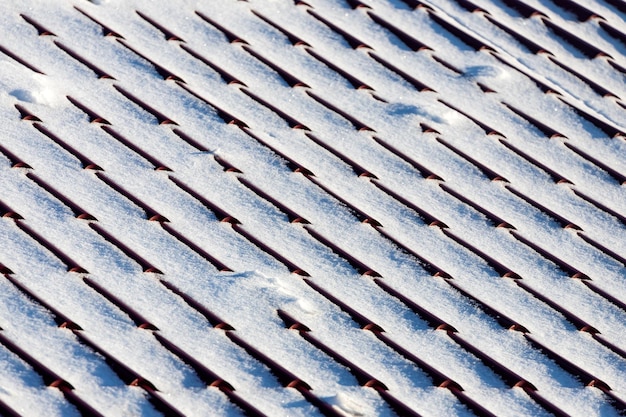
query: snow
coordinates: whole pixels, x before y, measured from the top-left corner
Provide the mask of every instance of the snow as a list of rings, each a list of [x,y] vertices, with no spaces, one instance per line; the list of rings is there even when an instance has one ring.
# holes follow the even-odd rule
[[[428,0],[435,13],[493,48],[505,61],[540,80],[562,95],[544,94],[532,81],[485,50],[475,51],[435,25],[424,8],[410,10],[402,1],[365,1],[376,14],[434,49],[414,52],[368,17],[366,9],[351,9],[342,1],[308,0],[313,11],[369,45],[375,54],[435,90],[422,93],[370,57],[367,49],[352,49],[341,37],[290,0],[197,2],[190,0],[154,3],[147,0],[58,1],[27,0],[0,4],[0,45],[44,73],[39,75],[0,52],[0,108],[3,130],[0,144],[26,162],[36,174],[97,219],[97,224],[164,274],[148,273],[56,199],[0,156],[0,200],[25,219],[20,220],[52,243],[90,273],[70,273],[60,260],[5,218],[0,219],[0,262],[12,270],[17,281],[82,327],[85,336],[157,387],[161,396],[186,415],[241,415],[241,411],[156,340],[149,330],[138,329],[130,317],[83,282],[86,275],[145,317],[162,335],[235,387],[235,392],[267,416],[321,414],[295,388],[284,388],[269,370],[158,281],[171,283],[234,327],[236,334],[310,385],[314,394],[346,416],[395,414],[373,388],[361,387],[347,369],[285,327],[276,312],[280,308],[311,329],[310,334],[385,384],[393,395],[421,415],[472,415],[448,390],[435,387],[425,372],[377,339],[281,263],[236,232],[168,178],[177,179],[240,221],[242,229],[311,275],[309,279],[385,330],[385,335],[461,385],[468,396],[497,416],[548,415],[521,388],[509,388],[494,372],[441,331],[437,331],[336,254],[236,179],[242,176],[312,223],[309,227],[382,275],[383,281],[457,329],[461,337],[536,386],[541,395],[570,415],[618,415],[599,389],[587,387],[531,346],[519,332],[503,329],[475,305],[390,242],[373,227],[359,222],[351,211],[234,124],[225,124],[214,109],[162,75],[75,8],[84,11],[124,37],[123,42],[182,79],[190,90],[244,122],[255,135],[315,174],[316,181],[381,223],[384,231],[451,275],[458,286],[524,326],[538,341],[609,385],[616,396],[626,402],[626,361],[569,323],[562,315],[499,275],[478,256],[446,237],[438,227],[426,225],[414,212],[369,183],[375,180],[447,224],[451,232],[522,276],[524,283],[596,327],[607,341],[626,350],[626,314],[480,214],[442,190],[436,180],[423,179],[415,169],[371,139],[376,136],[440,176],[449,187],[515,226],[518,233],[589,276],[595,285],[626,302],[625,267],[507,190],[501,182],[488,180],[478,168],[437,141],[439,137],[507,179],[513,188],[583,228],[583,233],[621,255],[626,253],[626,225],[574,195],[574,188],[626,216],[626,191],[609,174],[564,147],[566,141],[621,173],[626,173],[626,143],[623,137],[610,138],[564,103],[570,103],[625,132],[624,109],[616,103],[626,96],[624,77],[601,56],[591,60],[550,32],[539,18],[525,19],[497,0],[475,0],[491,17],[546,48],[559,61],[618,95],[605,98],[542,54],[534,55],[478,13],[471,14],[452,1]],[[20,293],[7,279],[0,279],[0,333],[73,385],[76,394],[103,415],[158,415],[142,388],[125,385],[100,356],[82,344],[69,329],[58,328],[51,313]],[[48,387],[29,365],[0,344],[0,400],[22,415],[79,415],[58,389]],[[82,166],[78,160],[18,116],[17,103],[41,119],[44,126],[102,168],[106,176],[169,220],[170,226],[233,270],[221,273],[155,222],[146,220],[143,211]],[[626,66],[625,46],[605,34],[594,19],[581,24],[557,7],[526,0],[555,23],[608,53],[618,65]],[[307,84],[312,92],[376,131],[357,131],[351,123],[308,96],[304,87],[290,88],[278,75],[198,16],[198,10],[248,42],[250,48]],[[307,126],[318,139],[374,174],[379,180],[356,176],[351,167],[245,94],[245,89]],[[306,41],[313,51],[374,88],[355,90],[347,81],[249,11],[254,10]],[[68,95],[110,122],[113,129],[173,171],[155,171],[151,163],[107,134],[68,101]],[[246,85],[229,84],[134,12],[139,10]],[[549,175],[503,146],[499,135],[489,136],[476,124],[439,99],[496,129],[506,140],[575,184],[554,184]],[[624,16],[601,0],[584,3],[625,33]],[[179,125],[158,125],[156,119],[112,87],[123,88]],[[565,136],[551,139],[501,103],[522,110]],[[54,45],[56,40],[112,76],[104,80]],[[176,126],[210,151],[199,152],[170,131]],[[41,36],[19,14],[32,18],[57,36]],[[225,173],[213,156],[226,159],[243,173]],[[463,71],[461,76],[434,61],[432,54]],[[426,123],[440,133],[423,133],[419,123]],[[496,91],[484,93],[477,82]]]

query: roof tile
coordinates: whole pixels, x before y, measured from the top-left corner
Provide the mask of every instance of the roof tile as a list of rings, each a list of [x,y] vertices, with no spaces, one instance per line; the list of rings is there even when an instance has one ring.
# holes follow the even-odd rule
[[[623,140],[624,7],[621,0],[483,1],[454,0],[264,2],[253,0],[195,6],[176,1],[154,7],[143,0],[116,4],[93,0],[77,8],[29,0],[9,6],[1,24],[0,73],[4,88],[0,180],[4,192],[0,206],[1,266],[0,355],[8,360],[0,381],[0,414],[137,414],[358,415],[613,415],[626,411],[624,377],[624,259]]]

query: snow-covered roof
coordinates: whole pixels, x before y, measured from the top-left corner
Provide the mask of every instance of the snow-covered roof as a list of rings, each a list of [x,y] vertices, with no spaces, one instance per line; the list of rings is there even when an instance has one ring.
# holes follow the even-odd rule
[[[106,0],[19,0],[0,4],[0,240],[0,414],[9,416],[252,415],[282,416],[617,415],[626,410],[626,109],[626,3],[621,0],[311,0],[192,1]]]

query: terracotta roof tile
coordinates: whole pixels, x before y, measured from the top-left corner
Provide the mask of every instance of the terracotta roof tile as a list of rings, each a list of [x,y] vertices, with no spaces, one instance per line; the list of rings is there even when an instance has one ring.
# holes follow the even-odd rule
[[[34,369],[37,374],[41,377],[46,386],[57,388],[63,393],[74,389],[74,387],[55,372],[35,358],[28,352],[8,338],[3,333],[5,332],[0,332],[0,344],[7,349],[16,355]]]
[[[435,174],[429,169],[423,166],[423,165],[404,153],[393,146],[386,141],[374,135],[373,139],[379,144],[386,149],[406,162],[418,171],[421,176],[426,179],[444,181],[442,178]],[[432,133],[438,133],[431,128],[424,124],[421,124],[424,132],[429,133],[432,131]]]
[[[123,196],[130,201],[144,212],[146,219],[150,221],[165,222],[169,222],[169,220],[155,211],[145,203],[138,198],[133,195],[128,191],[111,179],[102,173],[96,173],[96,177],[99,179],[115,191]]]
[[[266,2],[255,0],[205,4],[89,1],[77,6],[50,5],[38,0],[8,4],[0,24],[3,134],[0,146],[1,217],[0,312],[0,415],[249,415],[256,416],[349,415],[618,415],[626,410],[624,323],[626,318],[624,232],[626,226],[624,143],[625,6],[621,0],[502,0],[435,0]]]
[[[347,207],[350,212],[360,221],[363,223],[368,224],[374,227],[382,225],[376,219],[371,216],[355,206],[346,200],[340,195],[336,193],[326,186],[313,176],[309,175],[305,175],[306,178],[326,193],[332,197],[343,205]]]

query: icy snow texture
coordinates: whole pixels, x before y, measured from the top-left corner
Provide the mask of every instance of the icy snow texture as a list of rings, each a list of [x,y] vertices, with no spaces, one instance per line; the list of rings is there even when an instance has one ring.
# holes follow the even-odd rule
[[[310,328],[312,335],[385,384],[393,395],[421,415],[471,415],[449,390],[437,388],[423,371],[377,339],[281,263],[242,237],[167,177],[172,176],[240,221],[240,227],[311,275],[314,282],[385,330],[385,335],[461,385],[465,394],[494,414],[504,416],[549,414],[519,388],[510,388],[494,372],[441,331],[437,331],[319,241],[237,180],[243,177],[311,223],[310,227],[383,276],[383,281],[458,330],[460,336],[537,387],[538,393],[571,416],[617,415],[604,393],[577,380],[529,343],[520,332],[504,329],[474,304],[354,215],[348,207],[287,166],[287,162],[231,124],[225,124],[215,110],[161,74],[79,11],[77,7],[124,37],[123,42],[183,80],[186,87],[246,124],[254,135],[315,174],[318,182],[383,225],[380,229],[453,276],[455,284],[527,328],[535,339],[610,386],[614,395],[626,402],[626,360],[575,328],[564,316],[497,273],[487,263],[370,183],[377,182],[436,217],[454,234],[518,273],[525,284],[597,328],[605,339],[626,351],[626,312],[596,294],[466,204],[460,202],[373,139],[378,138],[439,175],[446,185],[514,226],[518,233],[590,277],[595,285],[626,303],[625,267],[510,192],[436,139],[440,138],[507,179],[512,187],[582,228],[583,233],[623,257],[626,252],[625,224],[574,194],[574,189],[626,216],[626,191],[612,176],[564,146],[567,142],[621,173],[626,173],[626,142],[611,137],[578,115],[567,102],[624,131],[625,76],[608,63],[626,67],[626,46],[605,33],[594,18],[581,24],[557,6],[536,0],[525,1],[557,24],[611,55],[589,59],[549,30],[539,17],[525,18],[498,0],[474,0],[496,20],[545,48],[560,62],[599,84],[618,97],[604,97],[543,54],[534,54],[479,13],[470,13],[451,0],[424,0],[440,18],[464,30],[495,51],[508,67],[486,50],[476,51],[433,23],[426,8],[411,9],[399,0],[366,1],[372,12],[433,49],[413,51],[368,16],[368,8],[351,9],[344,1],[312,0],[298,7],[289,0],[212,1],[82,0],[55,1],[22,0],[0,3],[0,45],[45,74],[36,73],[0,53],[1,145],[31,166],[33,172],[98,220],[94,222],[164,273],[150,274],[79,219],[69,209],[0,155],[0,200],[24,218],[20,221],[54,244],[90,273],[75,274],[7,218],[0,219],[0,262],[14,272],[13,278],[81,327],[87,337],[157,387],[161,396],[185,415],[241,415],[218,389],[205,386],[192,369],[158,343],[150,330],[138,329],[130,317],[83,282],[86,275],[140,313],[164,336],[231,384],[241,397],[269,416],[317,415],[321,413],[293,388],[283,388],[271,371],[233,343],[179,297],[157,282],[164,278],[234,327],[235,333],[310,385],[314,394],[345,415],[394,415],[374,388],[361,387],[348,370],[285,327],[275,311],[282,309]],[[80,343],[70,329],[58,328],[51,313],[19,292],[7,279],[0,279],[0,333],[73,385],[75,393],[100,413],[113,416],[158,415],[142,388],[125,385],[98,354]],[[24,416],[78,415],[78,411],[16,355],[0,345],[0,400]],[[17,103],[39,118],[47,129],[104,169],[104,174],[169,221],[167,225],[235,271],[221,272],[150,220],[135,204],[105,184],[73,156],[18,116]],[[435,90],[420,92],[314,18],[309,9],[366,43],[376,55]],[[379,180],[356,176],[351,167],[243,92],[249,91],[308,127],[316,138],[374,174]],[[67,99],[69,95],[110,122],[113,129],[173,171],[155,171],[152,163],[111,137]],[[249,47],[309,86],[291,88],[278,74],[199,17],[197,10],[250,43]],[[358,89],[250,11],[254,10],[299,37],[316,53],[374,89]],[[511,150],[442,100],[496,130],[510,143],[573,183],[556,184],[548,174]],[[623,14],[602,0],[584,2],[614,27],[626,33]],[[156,119],[113,88],[119,85],[179,125],[158,125]],[[202,55],[244,84],[226,84],[219,74],[183,50],[181,44]],[[313,100],[308,90],[376,131],[357,131],[348,120]],[[551,139],[502,104],[521,110],[564,136]],[[113,77],[98,79],[94,72],[58,48],[57,41]],[[136,10],[166,27],[184,41],[168,40]],[[196,150],[171,132],[175,126],[206,148]],[[562,94],[549,96],[514,66]],[[20,14],[33,19],[56,36],[41,36]],[[222,157],[243,173],[226,173],[213,156]],[[441,65],[433,55],[459,69],[461,75]],[[424,122],[440,134],[422,132]]]

